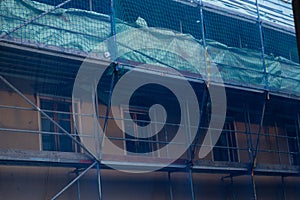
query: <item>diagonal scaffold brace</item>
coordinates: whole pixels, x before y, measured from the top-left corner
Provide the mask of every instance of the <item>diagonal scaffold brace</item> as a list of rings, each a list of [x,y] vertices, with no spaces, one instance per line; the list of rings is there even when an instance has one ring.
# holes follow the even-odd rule
[[[12,84],[6,79],[1,75],[0,76],[0,80],[1,80],[14,91],[19,95],[29,104],[37,111],[39,112],[49,120],[61,130],[63,134],[67,135],[69,137],[85,151],[91,159],[96,161],[99,159],[88,149],[79,141],[67,131],[53,119],[46,113],[34,103],[28,98],[19,90]]]

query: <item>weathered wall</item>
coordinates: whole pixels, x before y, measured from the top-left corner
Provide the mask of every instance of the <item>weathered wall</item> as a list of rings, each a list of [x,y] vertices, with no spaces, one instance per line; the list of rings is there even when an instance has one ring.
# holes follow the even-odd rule
[[[75,174],[70,173],[73,169],[46,167],[22,167],[0,166],[0,199],[11,199],[15,200],[22,199],[49,199],[75,177]],[[162,200],[170,198],[167,173],[159,172],[144,174],[128,174],[112,170],[102,170],[103,192],[104,199],[114,200],[125,199],[149,199]],[[227,174],[193,174],[195,195],[197,199],[251,199],[253,194],[250,176],[242,176],[234,177],[232,182],[228,179],[221,180]],[[300,192],[300,182],[299,178],[285,178],[285,188],[284,188],[280,177],[271,177],[255,176],[255,182],[258,199],[283,199],[283,195],[286,194],[287,199],[296,199]],[[1,108],[0,122],[1,128],[14,128],[38,131],[38,112],[30,110],[21,110]],[[37,134],[1,131],[0,148],[30,149],[39,150],[39,135]],[[171,172],[173,200],[184,200],[191,198],[189,181],[187,173]],[[95,170],[92,170],[80,180],[80,191],[81,199],[97,199],[97,178]],[[283,151],[287,151],[287,141],[283,138],[277,142],[274,140],[276,131],[274,127],[268,127],[263,129],[263,133],[267,133],[271,136],[265,136],[261,137],[261,144],[267,149],[271,149],[278,148]],[[248,145],[244,122],[236,122],[235,124],[238,136],[237,141],[238,146],[243,149],[239,151],[240,162],[249,162],[249,153],[247,149]],[[25,107],[32,108],[21,97],[14,93],[5,91],[0,91],[0,105]],[[258,162],[268,164],[278,164],[278,155],[273,152],[258,153]],[[117,128],[114,121],[109,119],[108,128],[108,135],[115,137],[123,137],[123,133]],[[76,185],[65,192],[60,199],[77,199],[77,190]],[[287,154],[281,154],[281,163],[285,164],[289,164],[289,159]],[[99,105],[99,113],[105,116],[105,106]],[[286,134],[283,129],[278,128],[277,132],[280,136]],[[258,131],[258,125],[252,125],[250,129],[254,132]],[[125,147],[123,141],[115,141],[121,148]],[[34,102],[37,102],[33,95],[26,96]],[[205,159],[210,161],[213,157],[210,153]],[[251,138],[254,144],[257,139],[255,135]],[[105,119],[102,118],[98,120],[103,125]]]
[[[286,153],[278,153],[273,151],[288,152],[288,146],[287,139],[283,137],[286,134],[284,129],[277,127],[267,126],[262,129],[259,150],[265,150],[265,152],[259,152],[257,159],[259,163],[268,164],[283,164],[290,165],[289,155]],[[6,108],[0,108],[0,127],[2,128],[38,131],[39,116],[37,111]],[[29,149],[38,150],[40,149],[40,137],[37,133],[5,131],[1,131],[0,148]],[[252,145],[256,146],[257,134],[252,134],[252,136],[246,134],[245,124],[242,122],[235,122],[235,128],[236,128],[238,151],[240,162],[250,162],[248,146],[250,142],[250,138],[252,138]],[[0,91],[0,105],[32,108],[25,100],[16,93],[5,91]],[[109,119],[108,121],[106,134],[111,137],[116,139],[110,140],[121,149],[125,149],[124,142],[119,138],[124,138],[124,134],[117,126],[115,120]],[[81,121],[85,120],[89,123],[84,123],[86,127],[81,127],[87,132],[84,134],[95,134],[93,117],[83,117]],[[85,137],[84,141],[94,153],[98,151],[95,148],[95,137]],[[106,106],[99,104],[99,115],[101,116],[105,116]],[[254,124],[250,126],[252,133],[258,133],[258,124]],[[34,95],[26,95],[32,101],[36,103]],[[210,160],[213,158],[211,153],[207,155],[205,159]],[[99,121],[103,128],[104,118],[100,117]],[[92,111],[84,111],[88,114],[92,114]],[[113,113],[108,113],[111,118]],[[182,158],[187,157],[184,154]],[[203,133],[201,137],[205,137]],[[106,141],[104,141],[104,147]]]
[[[11,200],[27,199],[34,200],[49,199],[75,177],[74,173],[69,173],[74,169],[43,167],[6,167],[0,166],[0,199]],[[103,198],[109,200],[170,200],[170,195],[167,174],[166,172],[158,172],[143,174],[132,174],[120,172],[112,170],[102,170],[102,180]],[[250,176],[242,176],[234,177],[232,182],[228,179],[220,180],[226,174],[193,174],[194,188],[196,199],[214,200],[235,199],[244,199],[242,200],[252,199],[253,191]],[[286,199],[290,200],[297,199],[300,194],[300,179],[287,177],[285,179],[285,187],[283,187],[280,177],[269,177],[255,176],[257,199],[272,200],[282,199],[286,194]],[[191,199],[190,187],[187,173],[179,172],[171,172],[172,190],[173,200],[186,200]],[[80,195],[82,200],[90,200],[97,199],[97,178],[95,170],[90,170],[80,181]],[[75,184],[62,195],[59,199],[77,199],[77,185]]]
[[[38,112],[31,110],[27,110],[7,108],[0,108],[0,127],[3,128],[12,129],[29,130],[38,131]],[[25,132],[4,131],[0,131],[1,140],[0,141],[0,148],[30,149],[37,150],[39,149],[39,135],[35,133],[31,133],[24,131]],[[25,100],[16,93],[4,91],[0,91],[0,105],[9,106],[15,106],[19,107],[32,108]],[[26,95],[32,102],[36,102],[36,101],[33,95]]]

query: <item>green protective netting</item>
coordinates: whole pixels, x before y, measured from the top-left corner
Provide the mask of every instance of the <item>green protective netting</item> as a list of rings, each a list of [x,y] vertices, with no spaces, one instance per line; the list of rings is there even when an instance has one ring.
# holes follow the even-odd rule
[[[261,52],[245,48],[237,48],[229,47],[216,41],[210,40],[206,41],[209,59],[205,61],[205,53],[203,53],[203,44],[201,40],[196,40],[193,36],[159,28],[147,27],[147,22],[139,17],[135,23],[129,24],[118,19],[115,20],[116,32],[118,33],[116,39],[117,43],[116,50],[120,58],[139,63],[144,63],[158,65],[165,67],[171,67],[179,70],[209,76],[213,82],[216,73],[210,68],[213,64],[217,65],[224,82],[228,84],[261,88],[265,88],[267,83],[270,89],[274,91],[292,93],[297,95],[300,91],[300,65],[281,57],[275,57],[268,55],[262,56]],[[72,8],[68,9],[61,8],[6,36],[6,39],[18,41],[22,43],[31,43],[46,48],[55,48],[62,51],[73,52],[89,53],[98,46],[96,53],[101,56],[110,51],[109,47],[104,41],[111,36],[111,28],[110,16],[90,11],[81,10]],[[27,0],[3,0],[0,2],[1,18],[0,32],[9,32],[9,31],[28,20],[52,8],[52,6]],[[148,42],[147,48],[136,51],[131,51],[140,42]],[[138,32],[138,36],[135,34],[121,34],[124,32],[136,29],[143,27],[143,30]],[[263,59],[265,60],[265,66],[263,64]],[[268,74],[265,74],[265,67]],[[143,38],[142,40],[136,38]]]
[[[24,42],[29,41],[45,47],[50,46],[59,47],[61,48],[79,50],[85,52],[91,51],[94,43],[97,43],[110,36],[110,24],[109,17],[95,12],[90,12],[77,9],[59,9],[56,10],[20,29],[9,35],[8,37],[20,39]],[[9,31],[13,28],[38,15],[53,8],[52,6],[28,0],[5,0],[0,2],[1,18],[1,31]]]

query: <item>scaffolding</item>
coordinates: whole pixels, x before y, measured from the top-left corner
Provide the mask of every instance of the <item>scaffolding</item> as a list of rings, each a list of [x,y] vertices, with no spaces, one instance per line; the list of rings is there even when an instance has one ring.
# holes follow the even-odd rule
[[[80,65],[84,61],[86,53],[77,51],[69,51],[47,46],[46,48],[29,42],[26,38],[14,38],[12,33],[24,30],[30,24],[38,24],[43,17],[67,6],[72,0],[60,2],[48,10],[25,21],[1,34],[1,67],[0,76],[2,90],[16,93],[28,106],[11,105],[3,103],[0,107],[1,112],[11,112],[15,110],[34,113],[38,115],[40,120],[50,121],[55,129],[51,131],[25,129],[17,127],[8,127],[4,125],[0,127],[0,133],[12,132],[24,134],[44,136],[53,135],[56,139],[65,136],[72,140],[72,152],[61,152],[57,149],[48,151],[41,146],[41,151],[31,150],[0,149],[0,163],[4,165],[31,166],[57,166],[70,168],[75,168],[76,177],[51,198],[56,199],[72,186],[77,183],[78,199],[80,199],[80,179],[92,169],[96,169],[97,179],[98,199],[103,199],[101,171],[114,167],[128,171],[133,170],[142,171],[146,169],[160,168],[156,171],[166,172],[168,176],[169,198],[173,200],[172,173],[183,172],[188,175],[191,199],[196,199],[193,173],[228,174],[221,179],[224,183],[229,180],[229,187],[233,186],[235,177],[248,176],[252,187],[252,199],[257,199],[256,182],[255,177],[260,176],[281,176],[283,199],[286,199],[285,182],[285,177],[298,177],[300,172],[300,142],[299,135],[300,127],[299,94],[291,92],[291,88],[279,90],[269,87],[269,80],[278,77],[289,79],[283,75],[272,74],[266,57],[273,47],[265,44],[273,38],[265,38],[270,27],[275,25],[263,20],[267,15],[260,16],[260,12],[266,12],[260,1],[244,1],[255,8],[256,16],[248,16],[233,15],[229,18],[237,18],[242,21],[250,21],[249,28],[254,23],[257,28],[258,39],[256,44],[247,43],[260,50],[262,73],[264,77],[262,86],[252,85],[248,86],[226,83],[225,87],[227,96],[227,115],[223,132],[227,141],[232,139],[231,133],[235,131],[236,137],[246,138],[246,143],[239,146],[233,144],[225,146],[219,143],[212,147],[215,154],[210,158],[200,159],[197,155],[203,146],[203,133],[210,131],[207,124],[211,117],[210,108],[211,99],[209,96],[208,87],[219,87],[210,76],[209,66],[211,62],[205,57],[206,65],[204,78],[197,74],[184,72],[185,76],[196,91],[200,109],[200,120],[196,136],[192,143],[181,157],[171,164],[164,166],[164,162],[168,163],[168,155],[156,155],[141,157],[137,159],[129,155],[121,157],[114,157],[110,155],[101,155],[101,150],[92,151],[81,140],[89,135],[80,138],[60,124],[53,116],[57,114],[70,116],[74,114],[70,111],[50,109],[41,105],[41,99],[36,102],[26,95],[31,92],[38,98],[43,98],[43,94],[49,94],[57,96],[71,96],[73,83]],[[129,70],[137,68],[135,62],[123,61],[112,63],[94,57],[91,61],[104,66],[111,66],[99,91],[105,91],[105,94],[98,94],[94,97],[96,106],[103,106],[97,109],[97,119],[103,126],[104,133],[108,134],[108,138],[116,143],[120,141],[128,148],[135,140],[129,137],[119,137],[109,134],[112,127],[111,120],[122,121],[126,125],[126,117],[119,119],[112,118],[110,114],[112,93],[115,85],[119,78],[124,74],[124,70]],[[200,17],[195,28],[184,27],[184,22],[179,23],[178,31],[187,32],[202,40],[203,48],[207,49],[209,39],[219,37],[213,34],[210,25],[214,23],[205,21],[205,16],[215,15],[210,9],[216,8],[206,1],[186,1],[174,1],[168,5],[172,6],[174,2],[183,7],[187,7],[188,11],[195,8]],[[122,8],[126,8],[127,1],[115,1],[104,2],[105,7],[93,8],[92,0],[80,6],[92,11],[102,11],[110,16],[110,35],[114,36],[118,31],[116,25],[117,17],[130,23],[137,17],[133,13],[128,14],[118,6],[124,4]],[[141,148],[153,148],[153,143],[158,148],[170,142],[170,139],[140,140]],[[292,34],[288,24],[284,21],[277,24],[279,31],[288,39]],[[156,90],[155,95],[166,101],[163,89],[154,87],[144,91],[140,95]],[[165,79],[174,78],[168,69],[162,68],[157,68],[156,75],[164,74]],[[190,113],[185,113],[186,138],[194,127],[188,123]],[[33,92],[21,84],[24,80],[29,81],[33,88]],[[228,11],[219,5],[219,12],[229,16]],[[298,62],[290,50],[290,62]],[[141,68],[141,73],[146,75],[154,72]],[[264,164],[264,156],[275,158],[275,162],[268,160]],[[168,126],[173,128],[179,124],[169,122]],[[243,42],[240,34],[240,47],[247,45]],[[137,119],[135,123],[143,123],[144,119]],[[237,127],[236,122],[241,122],[244,127]],[[145,111],[137,109],[136,116]],[[292,77],[295,83],[300,82],[296,77]],[[134,149],[133,151],[142,151],[145,149]],[[169,134],[166,128],[164,137]],[[187,145],[183,142],[175,145]],[[228,153],[223,157],[222,151]],[[278,51],[278,56],[284,56]],[[280,3],[279,7],[286,6]],[[267,2],[274,4],[273,0]],[[167,22],[162,21],[161,25]],[[285,141],[286,146],[282,145]]]

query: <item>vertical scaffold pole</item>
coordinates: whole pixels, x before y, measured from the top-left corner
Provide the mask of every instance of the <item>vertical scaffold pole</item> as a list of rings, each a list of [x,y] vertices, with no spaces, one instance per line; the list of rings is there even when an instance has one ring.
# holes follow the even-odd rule
[[[97,153],[99,157],[99,159],[97,163],[96,171],[97,175],[97,183],[98,189],[97,187],[98,193],[98,199],[101,200],[102,200],[102,189],[101,174],[101,170],[102,152],[102,148],[103,140],[105,133],[103,130],[103,135],[101,135],[101,133],[98,129],[99,107],[98,98],[97,89],[93,98],[94,102],[94,110],[95,108],[94,117],[94,129],[96,137],[97,137],[96,140]],[[107,117],[104,119],[107,120]],[[105,124],[106,125],[107,121]]]
[[[0,80],[1,80],[9,87],[19,95],[29,104],[37,111],[43,115],[44,116],[61,130],[63,134],[64,134],[69,137],[84,150],[91,159],[95,161],[93,164],[86,169],[78,176],[66,186],[58,193],[51,199],[54,200],[58,198],[61,194],[69,188],[75,183],[87,172],[92,168],[93,168],[98,161],[97,157],[88,149],[72,135],[67,131],[57,122],[53,119],[44,111],[34,103],[28,98],[19,90],[7,80],[2,76],[0,74]]]
[[[188,170],[189,181],[191,192],[191,199],[194,200],[195,200],[194,186],[193,181],[192,171],[191,167],[188,167],[187,171]]]
[[[294,15],[295,27],[296,31],[296,35],[298,46],[298,51],[299,61],[300,59],[300,1],[298,0],[293,0],[292,3]]]
[[[280,137],[278,131],[278,126],[276,121],[274,124],[275,128],[276,138],[276,147],[278,150],[277,154],[278,158],[278,161],[281,166],[281,158],[280,149],[279,151],[280,147],[278,139]]]
[[[265,90],[267,90],[267,92],[269,88],[268,77],[268,70],[267,65],[265,59],[265,53],[264,40],[262,26],[262,21],[260,16],[259,5],[258,0],[256,0],[255,5],[256,3],[257,20],[257,21],[259,28],[260,39],[261,43],[262,59],[264,71],[265,84],[264,87],[265,85]]]
[[[245,127],[247,142],[248,152],[249,162],[251,162],[252,158],[253,145],[252,138],[252,134],[250,124],[250,115],[248,106],[245,106],[244,113]]]
[[[255,176],[254,172],[255,166],[256,168],[257,156],[259,148],[260,138],[263,125],[264,120],[265,112],[267,97],[267,95],[269,94],[265,93],[264,101],[263,103],[261,117],[258,131],[257,136],[255,148],[254,151],[252,148],[252,158],[250,168],[250,173],[253,190],[253,199],[256,200],[257,200],[256,188],[254,176]]]
[[[116,28],[116,24],[115,13],[114,4],[114,0],[110,0],[110,8],[111,12],[110,14],[111,30],[111,36],[113,40],[111,41],[114,41],[110,44],[109,45],[109,49],[111,56],[112,60],[113,59],[117,58],[117,48],[116,33],[117,35]]]
[[[250,165],[254,165],[254,155],[253,140],[252,133],[253,135],[251,128],[250,123],[251,125],[250,117],[249,108],[247,108],[247,125],[249,130],[250,136],[249,138],[250,142],[249,140],[250,156],[250,163],[253,163]],[[254,175],[253,171],[252,166],[251,167],[250,172],[249,170],[251,182],[253,195],[253,199],[256,200],[257,196],[256,198],[256,189],[254,179]]]
[[[97,164],[97,177],[98,191],[98,199],[100,200],[104,199],[102,197],[102,188],[101,173],[101,164],[99,161]]]
[[[173,200],[173,191],[172,186],[171,173],[172,172],[168,171],[168,182],[169,190],[170,200]]]
[[[299,137],[300,127],[300,117],[298,112],[297,114],[297,119],[296,123],[297,127],[296,128],[296,137],[298,149],[298,153],[297,151],[298,154],[298,157],[297,158],[300,163],[300,141]]]
[[[111,67],[115,68],[113,70],[113,71],[110,84],[109,96],[108,97],[107,107],[106,111],[104,124],[103,127],[103,132],[104,136],[106,134],[108,122],[110,110],[111,108],[111,102],[112,94],[115,82],[115,78],[117,73],[116,68],[118,67],[115,65]]]
[[[109,51],[111,55],[112,61],[114,63],[117,56],[117,51],[116,32],[116,22],[115,17],[114,0],[110,0],[110,8],[111,14],[110,12],[111,32],[111,36],[113,39],[113,40],[112,44],[109,44]],[[115,76],[117,73],[117,65],[113,64],[115,66],[111,66],[114,67],[111,79],[109,94],[107,105],[106,113],[105,115],[105,119],[103,127],[103,132],[104,136],[106,134],[109,116],[109,114],[111,107],[111,101],[112,93],[114,86],[115,80]],[[97,172],[98,188],[98,192],[99,200],[102,200],[102,190],[101,171],[101,163],[100,161],[97,165]]]
[[[257,200],[256,188],[254,176],[253,172],[251,172],[251,179],[252,189],[253,195],[252,193],[253,197],[252,195],[253,200]]]
[[[234,184],[233,177],[231,174],[230,179],[230,185],[231,191],[232,199],[235,200],[236,198],[234,191]]]
[[[191,145],[188,149],[187,153],[188,153],[187,157],[188,157],[186,169],[187,169],[189,182],[191,193],[191,199],[194,200],[195,200],[194,187],[193,183],[192,170],[192,153],[191,149],[192,147]],[[185,121],[186,133],[187,141],[190,141],[191,134],[190,129],[190,120],[189,115],[190,117],[189,109],[189,105],[187,100],[186,105],[186,112]],[[189,145],[188,143],[185,145]]]
[[[80,191],[81,193],[80,188],[80,180],[77,180],[77,196],[78,200],[82,199],[81,198],[81,194]],[[77,169],[76,174],[76,176],[79,176],[79,173]]]
[[[210,70],[209,65],[210,67],[209,63],[208,52],[206,41],[205,30],[204,18],[203,9],[203,4],[202,0],[199,0],[199,9],[201,20],[200,18],[201,26],[201,31],[203,46],[205,50],[205,55],[206,67],[205,65],[206,69],[205,74],[206,77],[205,77],[207,85],[209,86],[210,78]]]
[[[109,94],[108,99],[106,111],[104,124],[103,127],[103,138],[107,131],[108,122],[109,118],[109,115],[111,107],[111,99],[114,86],[116,73],[117,73],[116,68],[118,66],[114,65],[112,67],[114,68],[113,71],[111,79]],[[102,155],[102,151],[101,149],[100,156],[101,159],[100,159],[97,165],[97,172],[98,188],[99,200],[102,200],[102,189],[101,172],[101,165]],[[102,144],[102,138],[101,140],[101,146]]]
[[[208,97],[207,99],[207,89],[205,86],[203,89],[203,93],[200,109],[199,126],[200,128],[201,124],[201,119],[202,121],[204,111],[203,110],[205,105],[206,105]],[[198,141],[199,143],[200,134],[200,130],[198,130],[195,137],[194,141],[190,148],[191,148],[191,156],[190,161],[192,164],[195,157],[195,154]]]
[[[96,161],[86,169],[78,176],[74,179],[68,184],[59,192],[52,198],[51,199],[51,200],[55,200],[61,195],[76,182],[91,169],[97,164],[97,161]]]
[[[94,0],[89,0],[89,10],[92,11],[93,11],[93,6],[92,1]]]
[[[285,185],[285,181],[283,176],[281,176],[281,181],[282,185],[281,183],[282,187],[282,192],[283,200],[286,200],[286,196]]]
[[[192,153],[191,151],[192,145],[190,145],[187,151],[187,158],[186,169],[188,174],[188,178],[191,194],[191,199],[194,200],[195,200],[194,187],[193,183],[192,170],[192,162],[191,157],[192,159]],[[187,100],[186,105],[186,111],[187,111],[184,117],[184,123],[186,130],[186,137],[187,141],[190,141],[191,134],[190,131],[190,120],[189,115],[190,117],[189,109],[189,105]],[[186,145],[189,145],[187,142]]]
[[[21,97],[30,105],[37,111],[39,112],[44,116],[56,126],[57,126],[59,130],[61,130],[63,134],[64,134],[70,138],[83,149],[92,160],[97,160],[97,157],[88,149],[79,141],[71,134],[66,130],[44,111],[34,103],[28,98],[19,90],[7,80],[2,76],[0,74],[0,80],[1,80],[10,88],[14,91]]]

